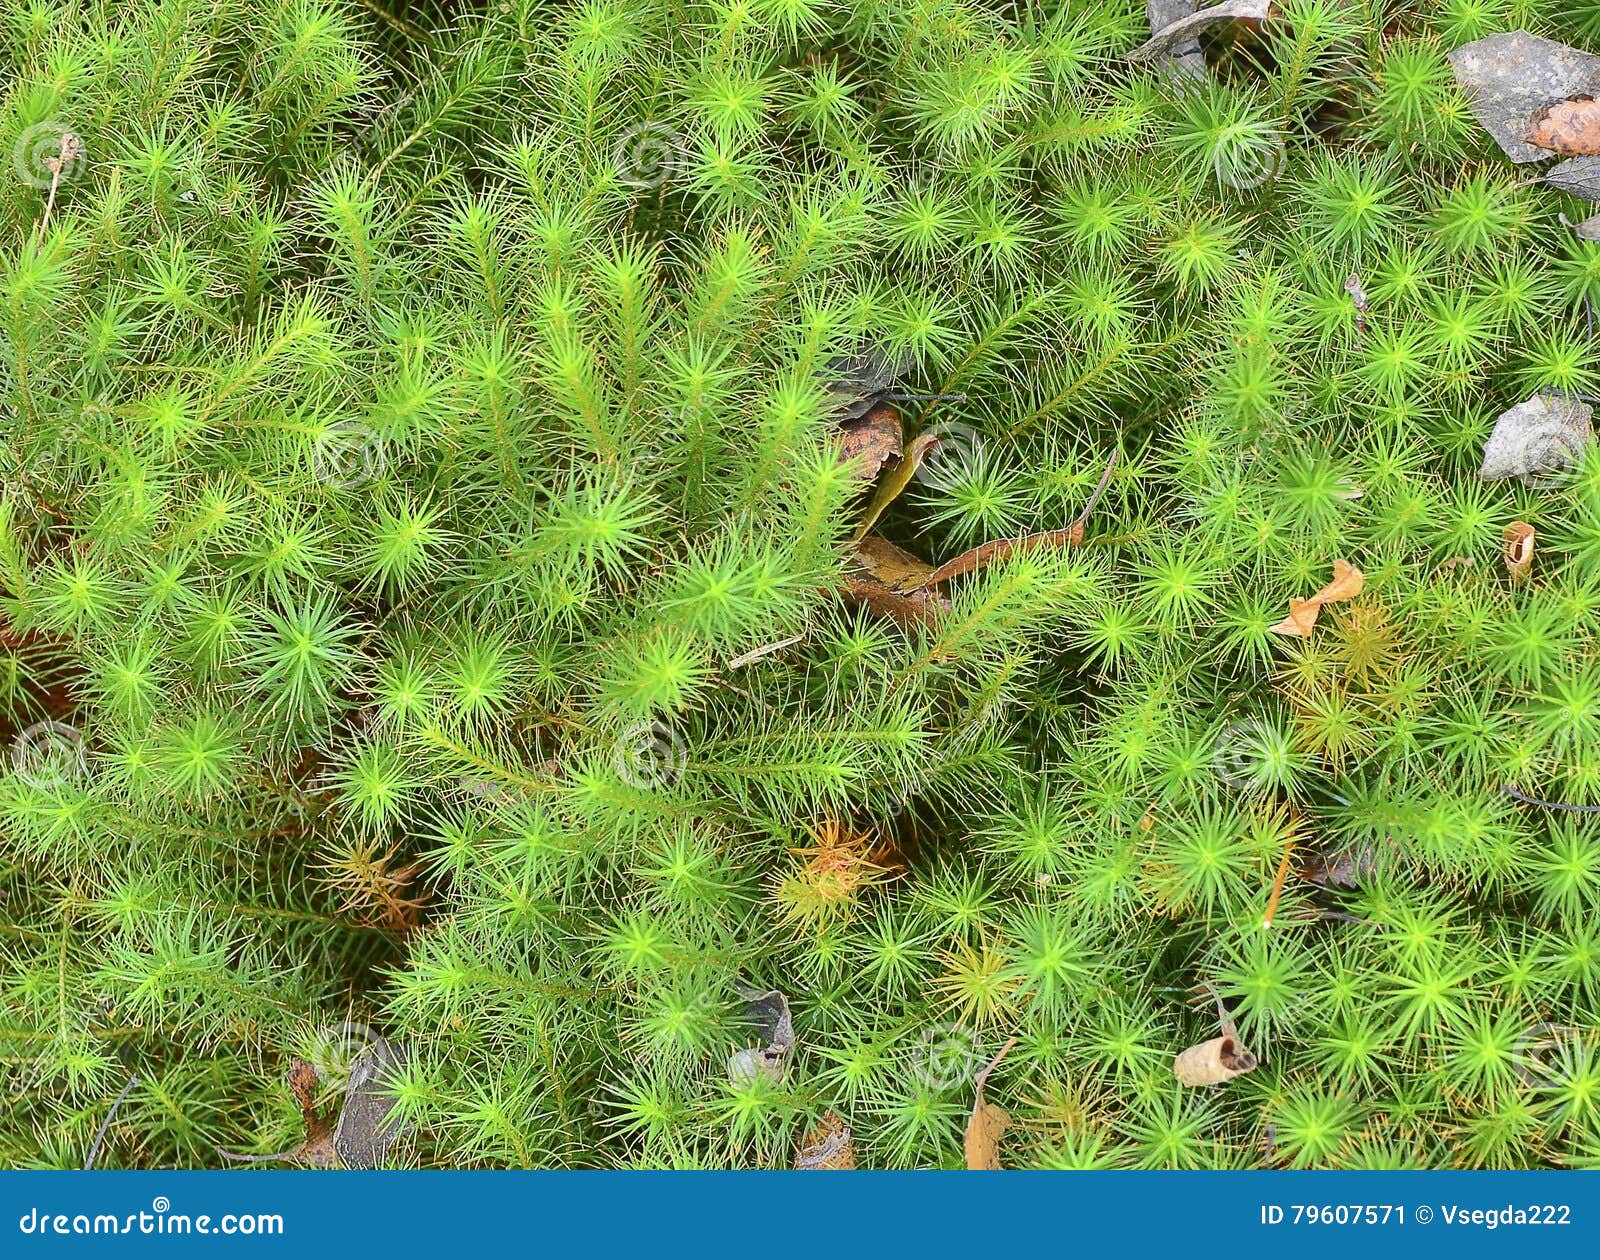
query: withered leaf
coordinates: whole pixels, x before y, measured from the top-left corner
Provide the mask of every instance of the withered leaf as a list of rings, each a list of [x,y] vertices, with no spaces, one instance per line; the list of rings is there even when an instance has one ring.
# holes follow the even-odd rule
[[[871,347],[859,353],[833,358],[827,366],[831,378],[827,389],[843,421],[854,420],[872,409],[909,368],[908,356],[891,352],[881,347]]]
[[[878,535],[867,535],[856,544],[854,559],[860,570],[896,592],[909,593],[929,586],[936,570],[920,558]]]
[[[335,1148],[333,1123],[320,1115],[316,1105],[316,1095],[320,1079],[312,1064],[300,1058],[293,1058],[285,1075],[285,1082],[300,1108],[306,1138],[293,1148],[266,1155],[246,1155],[218,1149],[219,1157],[232,1162],[265,1162],[288,1161],[316,1168],[339,1168],[339,1157]]]
[[[800,1145],[794,1164],[795,1170],[853,1170],[856,1166],[852,1130],[834,1110],[828,1110],[819,1122],[808,1131]]]
[[[933,570],[927,579],[928,583],[938,583],[974,572],[1011,556],[1038,550],[1077,546],[1082,542],[1085,530],[1085,523],[1080,522],[1063,529],[1037,533],[1020,538],[994,540],[973,548]]]
[[[1595,215],[1577,225],[1574,231],[1579,238],[1586,241],[1600,243],[1600,215]]]
[[[1504,548],[1503,552],[1506,568],[1513,582],[1520,585],[1530,580],[1536,544],[1536,530],[1526,522],[1516,521],[1507,526],[1503,533]]]
[[[1235,1033],[1226,1033],[1188,1048],[1177,1055],[1174,1061],[1174,1073],[1185,1088],[1221,1084],[1255,1069],[1258,1064],[1256,1057],[1239,1043]]]
[[[1147,15],[1152,36],[1156,36],[1174,24],[1194,14],[1198,0],[1147,0]],[[1205,76],[1207,69],[1199,39],[1195,37],[1187,40],[1173,48],[1167,58],[1176,74],[1196,78]]]
[[[839,447],[841,458],[852,466],[852,472],[862,480],[874,480],[885,464],[903,454],[901,418],[897,409],[889,404],[879,404],[859,417],[846,421],[841,432]]]
[[[742,1023],[762,1043],[759,1047],[737,1050],[728,1060],[728,1078],[736,1085],[747,1085],[763,1075],[775,1084],[781,1082],[796,1040],[787,997],[778,990],[760,990],[736,983],[736,990],[746,1003]]]
[[[1587,444],[1593,433],[1593,407],[1564,395],[1546,391],[1537,394],[1500,415],[1487,441],[1479,478],[1488,481],[1512,478],[1534,479],[1551,476],[1581,465]]]
[[[1575,157],[1556,165],[1542,176],[1543,181],[1563,192],[1593,202],[1600,202],[1600,157]]]
[[[1226,0],[1173,22],[1154,34],[1150,40],[1127,55],[1130,61],[1147,62],[1171,55],[1196,38],[1202,30],[1219,22],[1233,20],[1247,20],[1262,21],[1270,16],[1273,0]]]
[[[968,1170],[997,1171],[1001,1169],[998,1146],[999,1140],[1010,1124],[1010,1114],[1002,1108],[987,1103],[984,1098],[984,1090],[988,1077],[1018,1040],[1013,1036],[977,1076],[975,1084],[975,1100],[965,1133],[965,1157]]]
[[[951,602],[935,589],[920,589],[904,595],[867,574],[858,572],[844,575],[842,591],[846,597],[876,615],[886,616],[905,627],[929,627],[951,608]]]
[[[1311,637],[1322,607],[1331,603],[1346,602],[1359,596],[1364,587],[1364,574],[1344,560],[1335,560],[1333,579],[1309,599],[1290,599],[1289,604],[1289,616],[1269,629],[1273,633],[1289,636]]]
[[[886,508],[895,501],[910,483],[925,456],[939,445],[940,439],[933,433],[924,433],[915,438],[896,464],[883,475],[859,522],[855,537],[859,539],[868,533]]]
[[[414,1125],[399,1117],[391,1117],[393,1099],[390,1092],[396,1073],[410,1057],[408,1048],[393,1046],[379,1037],[352,1062],[345,1100],[333,1136],[333,1146],[343,1167],[357,1170],[374,1169],[380,1166],[394,1143],[411,1130]]]
[[[1600,102],[1591,95],[1580,95],[1543,107],[1534,114],[1532,124],[1525,138],[1532,145],[1572,158],[1600,156]]]
[[[1514,162],[1525,163],[1548,160],[1550,151],[1527,142],[1527,133],[1534,114],[1548,104],[1578,96],[1600,94],[1600,58],[1570,46],[1522,31],[1492,35],[1456,49],[1449,58],[1459,83],[1467,90],[1475,116]]]

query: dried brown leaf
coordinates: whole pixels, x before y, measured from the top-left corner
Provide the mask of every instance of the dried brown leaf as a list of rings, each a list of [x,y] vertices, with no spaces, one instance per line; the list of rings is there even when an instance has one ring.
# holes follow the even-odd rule
[[[1545,106],[1534,114],[1531,127],[1524,139],[1530,144],[1572,158],[1600,156],[1600,101],[1586,94]]]
[[[920,558],[880,536],[870,535],[857,542],[854,556],[858,569],[897,592],[908,593],[924,588],[931,584],[935,569]]]
[[[846,421],[842,427],[839,445],[840,457],[852,466],[852,472],[862,480],[874,480],[890,459],[898,459],[903,455],[901,418],[897,409],[887,404],[880,404],[859,417]]]
[[[818,1170],[829,1171],[854,1170],[856,1166],[852,1130],[835,1111],[829,1110],[806,1134],[797,1152],[794,1166],[795,1170]]]
[[[983,1094],[988,1077],[1018,1040],[1013,1036],[977,1076],[975,1084],[975,1101],[965,1133],[965,1151],[966,1165],[969,1170],[996,1171],[1001,1169],[998,1146],[999,1140],[1010,1124],[1010,1114],[1002,1108],[986,1103]]]
[[[1503,552],[1506,568],[1513,582],[1521,586],[1530,580],[1536,545],[1536,530],[1526,522],[1516,521],[1506,527],[1503,533],[1504,548]]]
[[[1547,161],[1550,151],[1527,142],[1528,125],[1536,112],[1549,103],[1587,94],[1600,95],[1600,58],[1570,46],[1522,31],[1492,35],[1458,48],[1448,56],[1460,85],[1467,91],[1474,114],[1515,163]]]

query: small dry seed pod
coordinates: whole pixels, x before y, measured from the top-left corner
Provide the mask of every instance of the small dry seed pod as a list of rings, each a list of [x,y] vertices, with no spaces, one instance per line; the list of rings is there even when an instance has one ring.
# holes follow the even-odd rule
[[[1530,580],[1536,546],[1536,530],[1526,522],[1517,521],[1506,527],[1503,532],[1505,565],[1512,582],[1517,585],[1524,585]]]
[[[1174,1063],[1174,1071],[1181,1084],[1187,1087],[1195,1087],[1221,1084],[1255,1069],[1258,1061],[1252,1053],[1238,1043],[1236,1036],[1225,1034],[1190,1047],[1176,1056]]]

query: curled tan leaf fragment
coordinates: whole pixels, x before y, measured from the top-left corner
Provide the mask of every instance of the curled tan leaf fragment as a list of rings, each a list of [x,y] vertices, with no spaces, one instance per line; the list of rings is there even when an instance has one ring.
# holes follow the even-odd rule
[[[794,1165],[795,1170],[854,1170],[856,1166],[852,1130],[835,1111],[829,1110],[806,1134],[797,1153]]]
[[[1321,608],[1328,604],[1350,601],[1360,595],[1364,587],[1364,573],[1344,560],[1335,560],[1333,579],[1323,588],[1307,600],[1291,599],[1289,603],[1289,616],[1269,629],[1273,633],[1289,636],[1310,637],[1317,622]]]
[[[1525,522],[1517,521],[1507,526],[1503,532],[1505,565],[1512,581],[1520,586],[1530,580],[1536,545],[1536,529]]]
[[[977,1076],[975,1084],[975,1100],[965,1133],[965,1151],[966,1165],[969,1170],[996,1171],[1001,1169],[998,1147],[999,1139],[1010,1124],[1010,1114],[1002,1108],[986,1103],[983,1096],[986,1080],[1018,1040],[1013,1036]]]
[[[1221,1084],[1254,1070],[1257,1065],[1257,1058],[1239,1043],[1235,1033],[1226,1033],[1207,1041],[1191,1046],[1177,1055],[1174,1061],[1174,1071],[1180,1083],[1186,1087],[1196,1087]]]
[[[1600,156],[1600,103],[1593,95],[1583,94],[1542,107],[1534,114],[1531,127],[1525,138],[1529,144],[1570,158]]]
[[[1181,18],[1157,32],[1143,45],[1127,54],[1128,61],[1147,62],[1171,55],[1194,41],[1204,29],[1219,22],[1234,20],[1264,21],[1270,16],[1273,0],[1225,0],[1189,16]]]

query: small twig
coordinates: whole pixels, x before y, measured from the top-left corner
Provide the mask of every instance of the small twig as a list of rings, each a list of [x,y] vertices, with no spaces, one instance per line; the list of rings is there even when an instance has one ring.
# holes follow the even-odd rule
[[[1524,794],[1513,785],[1502,785],[1500,792],[1526,804],[1557,811],[1590,814],[1600,814],[1600,805],[1581,805],[1543,800]]]
[[[1013,1035],[1005,1044],[993,1059],[980,1071],[975,1080],[975,1090],[977,1097],[981,1100],[988,1077],[1015,1045],[1019,1039]]]
[[[1272,925],[1281,894],[1285,885],[1295,844],[1292,838],[1288,842],[1280,861],[1263,921],[1262,926],[1269,929]]]
[[[1104,471],[1096,487],[1081,513],[1068,528],[1072,529],[1086,524],[1090,516],[1108,488],[1113,473],[1119,460],[1120,452],[1113,448]]]
[[[726,668],[730,670],[740,669],[784,648],[792,646],[805,638],[808,631],[803,631],[778,641],[763,645],[732,659],[727,662]]]
[[[99,1129],[83,1166],[83,1170],[87,1171],[92,1169],[110,1126],[121,1105],[131,1090],[140,1080],[139,1074],[133,1074],[114,1101]]]

